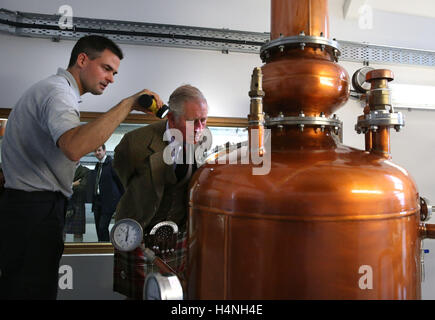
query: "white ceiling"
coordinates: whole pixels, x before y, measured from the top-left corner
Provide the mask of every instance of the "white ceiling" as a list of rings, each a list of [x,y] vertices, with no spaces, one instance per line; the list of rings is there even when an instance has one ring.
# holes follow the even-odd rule
[[[343,9],[344,17],[352,19],[357,18],[359,14],[358,11],[365,4],[369,6],[375,10],[380,10],[395,13],[405,14],[426,17],[435,18],[435,0],[366,0],[345,0],[344,2]]]

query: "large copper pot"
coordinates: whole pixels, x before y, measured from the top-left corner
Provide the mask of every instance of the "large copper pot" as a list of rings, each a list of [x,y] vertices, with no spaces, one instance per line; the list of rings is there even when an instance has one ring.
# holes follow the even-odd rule
[[[414,182],[405,170],[382,157],[344,146],[327,133],[314,136],[308,133],[293,132],[294,139],[273,134],[272,141],[281,147],[272,153],[272,167],[269,175],[253,176],[250,165],[208,165],[201,169],[192,185],[189,222],[191,250],[189,254],[191,272],[189,298],[211,299],[420,299],[420,244],[418,232],[419,218],[418,193]],[[372,290],[359,286],[364,266],[369,266],[373,273]],[[307,145],[303,138],[311,138]]]
[[[188,272],[188,298],[193,299],[417,299],[421,297],[420,274],[420,239],[433,233],[433,228],[420,224],[419,194],[415,183],[407,171],[376,150],[360,150],[342,145],[332,129],[320,130],[287,125],[271,126],[271,169],[268,175],[253,175],[254,164],[207,164],[197,171],[190,185]],[[305,114],[331,113],[347,100],[349,92],[348,74],[329,57],[327,52],[306,48],[303,52],[291,50],[283,55],[276,53],[269,56],[264,67],[264,110],[272,116],[278,114],[294,116],[303,110]],[[327,0],[272,0],[272,37],[300,32],[300,26],[310,20],[304,34],[316,31],[328,35]],[[320,81],[323,75],[327,78],[326,84]],[[292,24],[284,18],[290,14]]]

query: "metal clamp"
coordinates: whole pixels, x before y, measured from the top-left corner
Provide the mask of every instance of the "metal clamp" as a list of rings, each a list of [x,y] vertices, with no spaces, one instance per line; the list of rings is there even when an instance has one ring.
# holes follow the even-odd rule
[[[421,197],[420,198],[420,220],[423,221],[427,221],[431,218],[433,210],[433,207],[430,203],[427,198]]]
[[[149,273],[145,279],[144,285],[143,300],[183,300],[183,289],[182,285],[180,281],[176,275],[171,273],[163,275],[159,273]]]
[[[320,128],[322,133],[326,127],[333,129],[335,134],[338,134],[338,132],[342,127],[342,123],[335,114],[330,118],[326,117],[322,112],[320,116],[305,116],[302,111],[299,116],[293,117],[285,117],[282,113],[277,117],[271,118],[267,116],[265,120],[266,126],[274,126],[293,125],[298,126],[302,132],[306,126],[310,126],[316,128],[314,129]]]
[[[405,126],[404,122],[404,118],[401,112],[394,112],[392,113],[388,111],[384,110],[380,110],[376,111],[371,111],[367,114],[359,116],[355,129],[358,134],[365,133],[370,130],[374,132],[378,130],[380,126],[389,127],[394,127],[396,131],[400,131],[401,127]]]
[[[307,47],[318,49],[329,52],[334,59],[334,61],[338,61],[338,57],[340,56],[341,52],[340,53],[338,42],[334,40],[330,40],[324,37],[310,36],[306,36],[302,33],[298,36],[285,37],[281,37],[268,42],[261,47],[260,52],[260,57],[264,63],[270,56],[270,52],[277,50],[283,52],[287,49],[299,48],[299,49],[303,50]]]

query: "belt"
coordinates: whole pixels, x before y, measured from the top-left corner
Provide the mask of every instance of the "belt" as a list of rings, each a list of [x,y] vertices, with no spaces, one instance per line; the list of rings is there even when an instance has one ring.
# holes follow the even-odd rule
[[[67,199],[61,192],[57,191],[25,191],[16,189],[6,188],[4,190],[5,197],[6,197],[12,200],[31,201],[51,201],[61,199]]]

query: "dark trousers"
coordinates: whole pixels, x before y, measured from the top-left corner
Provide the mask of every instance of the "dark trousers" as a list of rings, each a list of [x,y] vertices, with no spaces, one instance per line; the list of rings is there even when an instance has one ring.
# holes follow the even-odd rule
[[[102,206],[101,197],[99,196],[95,196],[94,204],[93,207],[94,217],[96,229],[98,240],[100,242],[108,242],[110,241],[109,232],[109,227],[113,212],[106,212],[102,211]]]
[[[56,299],[57,295],[59,262],[63,253],[64,246],[63,239],[63,229],[66,205],[66,199],[60,192],[28,192],[10,189],[6,189],[0,199],[0,300],[9,299]]]

